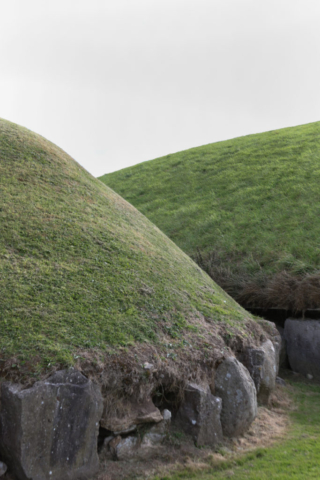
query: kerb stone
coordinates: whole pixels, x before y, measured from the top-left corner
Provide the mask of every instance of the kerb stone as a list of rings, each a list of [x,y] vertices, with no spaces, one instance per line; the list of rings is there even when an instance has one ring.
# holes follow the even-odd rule
[[[215,392],[222,400],[222,404],[221,421],[223,432],[226,436],[232,437],[241,435],[247,430],[257,415],[257,401],[256,388],[247,368],[243,365],[234,357],[229,357],[221,363],[217,369],[215,379]]]
[[[178,426],[188,434],[192,436],[197,445],[210,445],[214,446],[221,442],[223,437],[220,419],[221,408],[221,399],[216,397],[211,394],[209,387],[204,387],[191,383],[186,388],[184,394],[184,399],[177,413],[175,421]]]
[[[103,406],[101,393],[99,387],[86,378],[79,372],[71,370],[58,372],[46,380],[38,382],[31,388],[25,389],[20,385],[4,383],[1,390],[0,437],[1,452],[7,464],[19,480],[72,480],[90,478],[98,469],[99,463],[97,451],[97,440],[99,429],[99,423]]]

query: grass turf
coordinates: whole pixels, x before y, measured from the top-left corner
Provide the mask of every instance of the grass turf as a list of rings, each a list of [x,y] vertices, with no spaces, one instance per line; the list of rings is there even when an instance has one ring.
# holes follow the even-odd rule
[[[155,226],[133,207],[81,167],[64,152],[43,138],[19,126],[0,119],[0,359],[5,360],[15,356],[20,366],[34,357],[41,368],[59,362],[64,365],[73,363],[78,350],[104,350],[111,346],[132,345],[140,342],[161,343],[165,337],[172,338],[172,342],[182,342],[183,332],[192,332],[197,335],[198,328],[192,321],[202,314],[213,322],[239,325],[239,329],[250,316],[230,298]]]
[[[195,258],[198,248],[204,256],[212,251],[217,258],[216,265],[223,265],[225,271],[239,276],[239,283],[245,276],[265,274],[273,275],[285,270],[295,276],[318,271],[320,266],[320,188],[320,122],[301,126],[247,136],[191,149],[147,162],[102,176],[101,180],[133,204],[186,252]]]
[[[250,453],[234,455],[206,468],[199,472],[195,471],[191,472],[186,469],[167,476],[157,476],[154,480],[176,480],[180,479],[217,480],[231,478],[238,480],[247,480],[266,479],[285,480],[289,478],[295,480],[320,479],[320,425],[319,421],[320,411],[320,386],[316,384],[294,383],[291,387],[296,409],[291,415],[292,423],[286,439],[268,448],[258,449]]]

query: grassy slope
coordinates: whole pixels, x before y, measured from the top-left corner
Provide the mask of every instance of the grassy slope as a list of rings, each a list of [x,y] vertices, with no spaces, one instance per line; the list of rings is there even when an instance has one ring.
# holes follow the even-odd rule
[[[273,274],[285,269],[295,274],[317,270],[320,264],[320,187],[320,122],[307,125],[238,138],[192,149],[147,162],[101,177],[103,181],[134,205],[162,230],[188,254],[194,255],[198,247],[203,252],[214,251],[219,253],[224,265],[232,271],[238,269],[243,272],[254,273],[262,268],[265,272]]]
[[[230,322],[240,326],[250,316],[220,290],[183,252],[131,205],[89,174],[59,148],[32,132],[5,121],[0,119],[0,352],[0,359],[19,354],[20,361],[38,355],[42,365],[57,361],[70,364],[77,349],[104,349],[109,345],[120,346],[144,341],[156,343],[161,341],[165,333],[178,342],[181,332],[198,329],[192,323],[201,312],[214,322]]]
[[[226,460],[197,472],[191,472],[187,470],[168,476],[156,477],[156,480],[176,480],[180,479],[215,480],[230,478],[241,480],[267,480],[272,479],[285,480],[289,478],[293,480],[320,479],[320,428],[319,424],[320,404],[320,386],[315,384],[310,386],[299,382],[291,385],[296,406],[296,410],[291,415],[292,425],[285,439],[271,447],[254,451],[243,455],[237,454]]]

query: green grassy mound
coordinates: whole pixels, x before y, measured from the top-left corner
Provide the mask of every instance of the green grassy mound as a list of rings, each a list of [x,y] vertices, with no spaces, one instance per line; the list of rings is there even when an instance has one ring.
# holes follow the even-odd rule
[[[93,177],[60,149],[43,138],[25,129],[0,119],[0,367],[14,357],[17,361],[10,365],[21,367],[32,359],[43,367],[54,363],[71,364],[81,351],[105,351],[110,347],[137,345],[142,342],[160,346],[166,342],[187,346],[186,335],[197,336],[200,347],[208,343],[213,326],[217,324],[243,329],[251,317],[230,298],[184,253],[155,226],[133,207],[101,182]]]
[[[205,269],[210,275],[232,295],[245,305],[280,306],[299,310],[320,306],[320,280],[319,276],[320,260],[320,122],[306,125],[238,138],[192,149],[147,162],[101,177],[103,181],[134,205]]]

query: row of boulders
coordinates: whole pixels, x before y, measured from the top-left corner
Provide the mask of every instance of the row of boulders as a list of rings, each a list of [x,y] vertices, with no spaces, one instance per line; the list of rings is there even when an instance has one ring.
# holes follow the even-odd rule
[[[215,390],[213,395],[208,385],[199,385],[192,382],[186,386],[183,399],[174,419],[174,427],[190,435],[198,446],[209,445],[215,447],[222,442],[223,436],[234,437],[243,434],[249,427],[257,415],[257,395],[255,385],[246,367],[233,357],[229,357],[222,362],[216,371],[215,378]],[[159,444],[164,440],[171,422],[171,412],[165,409],[161,414],[161,420],[154,415],[154,421],[159,421],[149,428],[143,437],[133,434],[139,423],[135,420],[136,425],[121,432],[116,432],[105,438],[104,447],[109,449],[111,457],[117,460],[127,459],[138,455],[143,457],[147,453],[147,449]],[[148,399],[149,411],[152,410]]]
[[[240,435],[247,430],[257,415],[257,397],[255,385],[247,369],[235,357],[229,357],[219,365],[215,377],[215,395],[212,394],[208,386],[201,386],[194,384],[189,384],[186,389],[184,399],[177,413],[176,424],[188,434],[192,436],[197,445],[209,445],[216,446],[222,441],[223,435],[231,437]]]
[[[55,480],[91,478],[99,468],[98,439],[100,429],[100,449],[108,452],[111,459],[120,460],[136,455],[145,455],[165,439],[171,424],[191,436],[197,445],[208,445],[217,446],[225,436],[239,436],[247,430],[257,415],[257,399],[266,402],[275,385],[278,368],[278,353],[271,341],[267,340],[258,348],[251,348],[239,354],[239,359],[229,357],[223,360],[214,373],[214,387],[190,383],[185,388],[183,400],[172,418],[169,410],[160,411],[153,403],[151,397],[139,402],[128,398],[110,406],[107,396],[103,398],[100,387],[76,370],[59,371],[46,380],[35,383],[31,388],[9,383],[1,383],[0,433],[0,457],[8,466],[18,480]],[[6,465],[0,462],[0,477],[4,473]],[[101,448],[101,430],[104,434]]]

